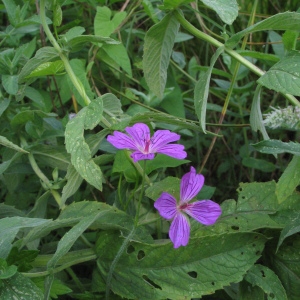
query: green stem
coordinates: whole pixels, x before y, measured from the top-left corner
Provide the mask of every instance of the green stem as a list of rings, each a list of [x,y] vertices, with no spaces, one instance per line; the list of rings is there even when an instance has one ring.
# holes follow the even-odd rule
[[[146,160],[144,160],[143,163],[143,173],[142,180],[141,189],[139,197],[138,206],[135,218],[135,227],[139,226],[138,225],[140,210],[140,208],[144,192],[145,179],[146,173],[145,175],[146,169]]]
[[[88,105],[91,101],[86,93],[84,88],[82,84],[73,71],[73,70],[66,55],[65,55],[63,51],[50,30],[46,21],[45,2],[45,0],[40,0],[40,15],[41,23],[43,27],[44,31],[48,38],[51,43],[58,53],[61,59],[64,64],[65,69],[69,76],[73,84],[81,96],[84,100],[85,104]]]
[[[174,10],[174,14],[177,19],[182,26],[183,27],[193,35],[196,37],[208,42],[215,46],[219,48],[224,46],[225,45],[214,38],[203,32],[199,30],[186,20],[183,15],[182,16],[178,10]],[[224,51],[232,57],[234,58],[245,66],[258,76],[261,76],[265,74],[265,72],[239,54],[235,51],[225,46]],[[300,107],[300,103],[293,95],[287,94],[283,94],[290,102],[296,106]]]

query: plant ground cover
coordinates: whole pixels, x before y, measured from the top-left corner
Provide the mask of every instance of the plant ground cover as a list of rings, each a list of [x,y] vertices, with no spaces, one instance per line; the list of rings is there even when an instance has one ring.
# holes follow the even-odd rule
[[[300,54],[299,50],[300,10],[298,1],[190,0],[145,0],[129,1],[107,0],[43,0],[37,1],[3,0],[0,4],[0,160],[0,299],[264,299],[300,299],[300,149],[299,142],[300,120]]]

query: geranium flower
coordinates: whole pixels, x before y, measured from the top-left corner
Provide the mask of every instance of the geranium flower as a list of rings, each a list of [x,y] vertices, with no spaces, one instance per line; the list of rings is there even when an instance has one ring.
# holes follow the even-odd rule
[[[164,191],[154,204],[154,206],[162,217],[168,220],[172,220],[169,232],[169,236],[174,245],[174,248],[187,245],[189,240],[190,232],[190,225],[186,214],[190,216],[199,222],[205,225],[210,225],[214,224],[222,212],[220,206],[216,203],[210,200],[194,201],[196,202],[189,203],[199,192],[203,186],[204,182],[204,176],[196,173],[195,169],[191,166],[190,172],[184,175],[181,180],[180,189],[180,199],[179,204],[173,196]]]
[[[113,135],[109,135],[107,138],[108,142],[118,149],[126,149],[134,151],[131,155],[135,163],[140,160],[149,160],[153,159],[156,153],[160,153],[179,159],[183,159],[188,155],[184,150],[184,146],[179,144],[168,144],[177,141],[180,139],[180,135],[173,133],[168,130],[157,130],[151,138],[150,133],[149,127],[145,124],[141,123],[137,123],[131,127],[126,127],[125,130],[128,134],[128,135],[118,131],[114,131]]]

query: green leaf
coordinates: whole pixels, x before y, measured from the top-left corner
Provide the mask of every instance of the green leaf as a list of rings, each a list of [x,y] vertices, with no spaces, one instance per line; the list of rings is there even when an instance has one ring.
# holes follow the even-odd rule
[[[37,256],[38,256],[39,252],[38,250],[20,250],[16,247],[13,247],[10,252],[7,258],[7,261],[9,265],[16,265],[19,272],[26,272],[32,269],[32,265],[31,264]]]
[[[1,281],[1,280],[10,278],[16,274],[18,269],[17,266],[13,265],[8,265],[7,261],[4,260],[0,258],[0,283]],[[1,284],[0,286],[0,292],[1,290]]]
[[[250,270],[246,273],[245,280],[252,284],[252,286],[258,286],[267,294],[268,298],[268,299],[279,300],[286,300],[288,299],[286,293],[286,292],[281,282],[275,273],[270,269],[269,268],[262,265],[257,264],[253,266],[252,266]]]
[[[115,13],[112,19],[111,18],[112,12],[109,8],[105,6],[106,7],[97,7],[97,12],[94,21],[94,27],[95,35],[101,36],[104,37],[109,37],[117,28],[125,18],[127,14],[125,11]]]
[[[64,70],[64,65],[62,61],[61,60],[57,60],[59,61],[49,62],[43,63],[41,64],[27,76],[26,75],[26,79],[34,77],[37,77],[51,75],[59,75],[63,74]]]
[[[213,68],[214,65],[220,55],[224,50],[224,49],[225,48],[221,47],[216,50],[216,51],[214,55],[212,56],[209,69],[204,73],[201,73],[199,79],[196,84],[194,92],[194,100],[195,110],[197,115],[200,122],[201,129],[202,129],[205,134],[206,132],[206,114],[207,102],[209,91],[209,87],[211,75]]]
[[[239,233],[237,234],[228,234],[190,239],[188,246],[175,249],[170,241],[161,241],[154,245],[130,242],[115,267],[111,282],[111,288],[113,292],[125,298],[144,299],[167,299],[199,298],[203,295],[212,294],[215,290],[220,289],[229,284],[241,281],[245,273],[255,263],[264,247],[265,239],[262,235],[251,233]],[[117,235],[107,234],[97,241],[96,251],[99,256],[97,264],[102,275],[106,277],[112,263],[123,242]]]
[[[74,38],[80,36],[85,32],[85,28],[80,26],[77,26],[73,27],[67,31],[64,35],[64,37],[66,40],[68,42]]]
[[[16,15],[17,7],[14,0],[4,0],[2,1],[5,7],[8,16],[9,22],[12,24],[10,25],[16,26],[18,20],[16,20]]]
[[[100,121],[102,117],[103,107],[103,101],[101,96],[91,102],[88,106],[83,108],[77,115],[77,116],[69,121],[66,127],[65,138],[65,142],[67,151],[71,154],[71,161],[73,165],[78,172],[87,182],[95,187],[100,190],[102,190],[102,173],[100,168],[95,164],[91,158],[91,151],[89,147],[84,138],[84,129],[93,129]]]
[[[53,25],[58,27],[59,26],[61,25],[62,21],[62,10],[59,4],[56,2],[54,7],[53,10]]]
[[[28,278],[18,273],[12,277],[6,280],[3,280],[4,285],[0,288],[0,299],[8,299],[29,300],[39,300],[43,299],[43,294],[41,290]]]
[[[122,44],[114,45],[104,44],[100,49],[105,52],[107,56],[114,60],[114,62],[124,70],[131,77],[132,77],[132,73],[130,60],[126,49]]]
[[[296,300],[300,299],[300,255],[299,251],[300,245],[300,236],[296,235],[286,243],[284,243],[275,254],[276,244],[271,245],[272,247],[268,253],[268,257],[272,268],[275,272],[281,281],[286,291],[287,295],[287,299],[292,300]]]
[[[297,39],[299,35],[299,32],[292,30],[288,30],[283,34],[282,39],[282,41],[286,50],[288,51],[295,50],[296,48]]]
[[[282,93],[295,95],[296,96],[300,96],[300,75],[299,71],[300,65],[300,53],[297,51],[291,51],[291,52],[268,70],[265,74],[260,77],[257,82],[262,85],[268,88]]]
[[[237,33],[232,36],[226,41],[225,45],[232,48],[238,43],[241,38],[247,34],[258,31],[273,30],[295,30],[300,31],[300,13],[294,12],[283,12],[285,13],[280,13],[270,17],[249,27],[242,31]]]
[[[167,71],[169,63],[170,58],[172,53],[172,49],[180,26],[177,20],[172,13],[169,13],[157,24],[151,27],[146,33],[144,45],[143,68],[146,82],[151,92],[157,96],[157,97],[162,98],[166,83],[167,77]]]
[[[239,9],[238,4],[236,0],[229,0],[225,1],[221,0],[201,0],[204,4],[211,8],[216,12],[223,22],[229,25],[231,25],[238,15],[238,11]]]
[[[274,154],[289,153],[296,155],[300,155],[300,144],[296,142],[288,141],[290,142],[283,142],[279,140],[275,140],[272,139],[263,141],[260,142],[255,144],[251,144],[251,146],[255,148],[258,151],[262,153]]]
[[[3,113],[8,107],[10,103],[10,100],[7,98],[3,98],[5,99],[1,99],[0,102],[0,118]]]
[[[6,137],[0,136],[0,145],[2,145],[6,147],[10,148],[23,153],[29,153],[29,152],[25,150],[13,143],[9,141]]]
[[[191,2],[193,1],[191,0],[164,0],[164,8],[167,9],[174,9],[181,5],[190,3]]]
[[[159,21],[152,3],[150,0],[143,0],[142,3],[145,13],[149,16],[154,23],[158,23]]]
[[[300,156],[294,156],[293,158],[279,179],[278,183],[277,184],[276,193],[278,197],[278,202],[281,203],[287,199],[287,197],[293,194],[295,189],[300,183]]]
[[[279,248],[285,239],[290,236],[296,233],[300,232],[300,217],[299,215],[292,219],[291,219],[289,223],[283,229],[280,234],[279,240],[277,246],[277,250],[276,250],[277,252]]]
[[[22,125],[28,122],[29,121],[34,121],[36,116],[43,118],[51,117],[55,117],[58,116],[54,113],[47,113],[43,111],[39,110],[25,110],[18,113],[12,118],[11,123],[12,126]]]
[[[261,89],[261,85],[258,85],[256,88],[254,95],[254,97],[252,103],[250,115],[250,123],[252,130],[256,132],[259,130],[260,130],[263,136],[264,140],[268,140],[269,138],[264,125],[261,111],[260,106],[260,99]]]
[[[47,220],[35,218],[13,217],[9,217],[11,218],[6,218],[0,219],[0,229],[1,227],[0,236],[0,258],[4,258],[5,259],[9,253],[12,246],[11,244],[12,242],[15,238],[19,230],[22,228],[35,227],[41,225],[52,222],[49,220]]]
[[[242,164],[247,167],[259,170],[263,172],[273,172],[276,168],[276,166],[272,163],[263,159],[259,159],[252,157],[244,157],[242,160]]]
[[[16,95],[18,91],[18,76],[16,75],[2,75],[2,84],[4,88],[7,93],[12,95]]]
[[[57,58],[59,57],[59,55],[57,51],[52,47],[43,47],[37,51],[35,56],[29,60],[27,62],[21,71],[19,75],[19,83],[21,83],[25,81],[27,76],[40,65],[44,63],[52,61]]]

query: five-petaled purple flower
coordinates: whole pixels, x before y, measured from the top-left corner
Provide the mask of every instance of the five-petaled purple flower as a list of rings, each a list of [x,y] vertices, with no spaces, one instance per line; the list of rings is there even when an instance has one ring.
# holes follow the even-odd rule
[[[184,146],[179,144],[168,144],[177,141],[180,139],[180,135],[173,133],[168,130],[157,130],[151,138],[150,133],[149,127],[145,124],[141,123],[137,123],[131,127],[126,127],[125,130],[128,134],[128,135],[118,131],[114,131],[113,135],[109,135],[106,140],[111,143],[115,147],[119,149],[128,149],[134,151],[131,155],[135,163],[140,160],[149,160],[153,159],[156,153],[160,153],[179,159],[183,159],[188,155],[184,150]]]
[[[191,166],[190,172],[184,175],[181,180],[180,189],[180,200],[178,204],[174,197],[168,193],[164,192],[161,195],[155,202],[154,206],[159,212],[162,217],[168,220],[173,219],[169,232],[169,236],[174,245],[174,248],[187,245],[189,240],[190,232],[190,226],[189,221],[186,215],[187,214],[199,222],[205,225],[210,225],[214,224],[222,212],[220,206],[216,203],[210,200],[205,200],[188,203],[191,200],[199,193],[204,183],[204,176],[196,173],[195,169]]]

